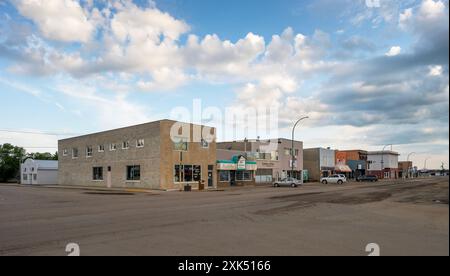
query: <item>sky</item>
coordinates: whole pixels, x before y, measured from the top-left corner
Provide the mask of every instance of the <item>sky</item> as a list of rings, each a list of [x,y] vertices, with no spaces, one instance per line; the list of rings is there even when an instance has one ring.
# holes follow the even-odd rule
[[[387,145],[401,154],[400,160],[411,159],[418,167],[439,168],[443,162],[448,169],[449,141],[449,0],[226,0],[0,0],[0,143],[10,143],[24,147],[30,152],[55,152],[58,139],[166,118],[175,119],[182,111],[187,115],[180,119],[187,121],[193,118],[200,102],[200,122],[218,127],[220,140],[290,137],[293,125],[299,117],[308,116],[295,131],[296,139],[304,141],[304,147],[330,147],[336,149],[355,149],[380,150]],[[277,131],[263,131],[260,124],[248,131],[235,131],[226,119],[227,115],[246,110],[264,110],[276,110]]]

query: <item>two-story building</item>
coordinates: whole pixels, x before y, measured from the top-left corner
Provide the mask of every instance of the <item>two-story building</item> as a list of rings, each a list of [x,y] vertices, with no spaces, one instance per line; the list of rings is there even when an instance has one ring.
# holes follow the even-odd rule
[[[304,166],[305,170],[308,170],[309,178],[312,181],[319,181],[321,177],[326,177],[334,173],[336,168],[336,151],[329,148],[312,148],[308,149],[304,149]]]
[[[369,151],[368,154],[368,174],[372,175],[376,175],[380,179],[397,179],[399,174],[399,170],[398,166],[399,164],[398,160],[399,156],[399,153],[392,151]]]
[[[255,177],[256,184],[272,183],[273,181],[292,176],[297,179],[302,180],[303,178],[303,142],[299,141],[294,141],[294,147],[292,150],[292,140],[281,138],[277,139],[263,140],[260,139],[228,142],[223,142],[217,143],[217,148],[219,149],[240,151],[241,152],[245,152],[249,159],[256,160],[257,166]],[[292,157],[292,153],[294,154],[294,158]]]
[[[216,154],[215,129],[210,127],[183,123],[169,120],[163,120],[154,122],[112,130],[62,140],[58,141],[59,159],[59,184],[64,185],[108,187],[128,187],[165,190],[181,190],[185,185],[189,185],[194,189],[204,186],[208,188],[213,188],[217,186],[217,180],[215,176],[216,164]]]
[[[368,156],[368,152],[364,150],[336,150],[336,172],[339,173],[343,171],[338,169],[343,167],[345,171],[348,178],[356,178],[363,175],[366,175],[368,167],[367,160]]]

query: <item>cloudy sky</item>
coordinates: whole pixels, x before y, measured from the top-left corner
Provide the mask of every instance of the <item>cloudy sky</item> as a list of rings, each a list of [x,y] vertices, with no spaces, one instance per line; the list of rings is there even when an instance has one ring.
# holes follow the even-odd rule
[[[448,166],[449,142],[449,0],[276,0],[155,0],[0,0],[0,144],[7,142],[26,147],[30,151],[56,151],[56,141],[60,138],[171,117],[174,108],[181,107],[192,109],[193,100],[200,99],[203,108],[218,107],[224,110],[275,105],[279,110],[279,137],[289,137],[293,121],[304,114],[310,117],[296,132],[297,139],[304,141],[306,147],[325,146],[340,149],[355,149],[381,150],[387,143],[402,154],[401,160],[413,151],[412,159],[420,169],[428,157],[428,167],[440,167],[442,161]],[[225,126],[220,132],[228,132]]]

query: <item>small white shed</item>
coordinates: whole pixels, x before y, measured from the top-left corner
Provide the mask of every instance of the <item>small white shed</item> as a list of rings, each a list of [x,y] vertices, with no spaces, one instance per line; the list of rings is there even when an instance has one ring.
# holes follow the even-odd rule
[[[21,165],[21,184],[32,185],[53,185],[58,184],[58,161],[48,160],[38,160],[28,159],[23,163]]]

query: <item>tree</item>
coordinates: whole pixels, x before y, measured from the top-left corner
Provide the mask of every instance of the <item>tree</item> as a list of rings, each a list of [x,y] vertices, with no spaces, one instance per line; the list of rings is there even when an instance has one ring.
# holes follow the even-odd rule
[[[53,154],[46,152],[47,153],[42,153],[36,152],[38,153],[31,153],[27,154],[27,158],[31,158],[35,160],[58,160],[58,153],[56,152]]]
[[[22,160],[26,153],[25,149],[11,145],[7,143],[0,146],[0,181],[5,182],[18,177],[20,170],[20,165]]]

